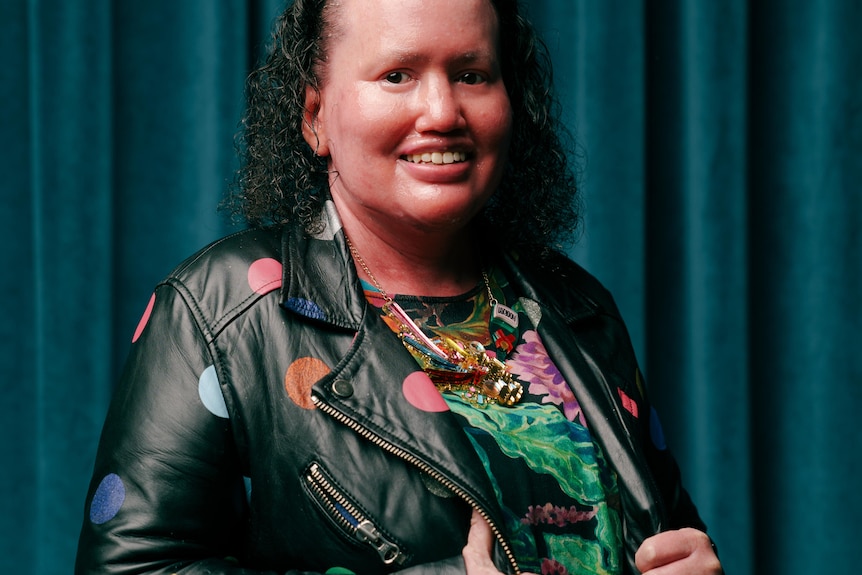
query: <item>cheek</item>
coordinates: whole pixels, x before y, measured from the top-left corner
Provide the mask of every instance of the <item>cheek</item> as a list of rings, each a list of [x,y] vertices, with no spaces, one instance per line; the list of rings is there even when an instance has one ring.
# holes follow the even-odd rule
[[[481,118],[482,139],[489,153],[486,157],[490,161],[482,163],[488,171],[487,176],[498,183],[494,187],[498,184],[509,156],[509,150],[511,141],[513,121],[512,112],[507,98],[495,106],[487,106]]]
[[[498,119],[498,124],[500,127],[501,138],[508,142],[511,136],[513,121],[513,113],[508,97],[505,97],[501,113]]]
[[[512,111],[507,98],[503,97],[499,101],[492,105],[483,106],[479,120],[482,131],[490,145],[498,147],[501,153],[506,153],[511,136],[513,120],[512,117]]]
[[[371,146],[384,148],[402,136],[407,118],[402,104],[395,98],[382,92],[378,87],[370,83],[358,86],[341,100],[341,106],[337,116],[343,135],[360,141],[361,149],[366,149]]]
[[[388,154],[398,143],[403,130],[401,126],[404,115],[400,112],[396,102],[380,96],[379,91],[362,87],[343,90],[336,101],[330,101],[327,120],[327,135],[330,148],[332,162],[343,169],[345,162],[367,162],[383,153]],[[379,154],[369,154],[373,149]]]
[[[385,94],[381,94],[379,90],[369,87],[364,89],[359,90],[356,96],[356,110],[359,115],[367,121],[371,122],[383,120],[390,116],[398,108],[392,98],[387,98]]]
[[[504,113],[498,118],[499,136],[504,154],[508,152],[509,144],[511,140],[513,121],[511,108],[507,107]]]
[[[358,137],[364,140],[376,139],[375,136],[383,138],[396,126],[403,120],[403,114],[400,110],[397,102],[383,94],[373,86],[358,88],[343,104],[341,116],[342,125],[351,126],[351,130]]]

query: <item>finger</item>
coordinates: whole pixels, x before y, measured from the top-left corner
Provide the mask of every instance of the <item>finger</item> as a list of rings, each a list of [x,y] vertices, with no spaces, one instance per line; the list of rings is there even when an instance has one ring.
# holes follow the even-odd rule
[[[661,533],[645,540],[635,555],[636,566],[642,573],[675,563],[684,562],[690,566],[696,566],[698,573],[719,573],[721,568],[708,536],[699,530],[687,528],[679,530]]]
[[[643,572],[680,560],[687,556],[690,552],[685,541],[681,541],[677,538],[672,536],[676,532],[665,532],[646,539],[640,546],[635,555],[635,562],[638,569]]]
[[[487,551],[490,554],[493,544],[494,537],[490,525],[475,508],[472,513],[470,527],[468,534],[467,545],[479,549]]]
[[[498,573],[491,557],[491,551],[493,543],[493,534],[488,522],[474,509],[471,519],[470,529],[467,538],[467,543],[461,552],[464,560],[467,573],[471,575],[482,573]]]

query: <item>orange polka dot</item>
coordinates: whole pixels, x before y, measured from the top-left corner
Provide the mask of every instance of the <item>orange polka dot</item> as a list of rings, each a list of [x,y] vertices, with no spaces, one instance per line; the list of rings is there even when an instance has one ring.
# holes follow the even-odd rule
[[[448,404],[442,396],[426,373],[421,371],[416,371],[409,375],[404,381],[402,387],[402,391],[407,401],[416,408],[428,412],[441,412],[449,410]]]
[[[312,385],[332,371],[325,363],[316,358],[305,357],[295,360],[287,369],[284,380],[284,387],[291,400],[298,406],[305,409],[314,409],[310,392]]]

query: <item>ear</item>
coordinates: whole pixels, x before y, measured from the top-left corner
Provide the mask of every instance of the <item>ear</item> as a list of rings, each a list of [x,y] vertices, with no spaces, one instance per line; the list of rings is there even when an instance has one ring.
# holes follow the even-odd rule
[[[306,86],[305,93],[304,112],[302,126],[302,133],[305,140],[317,156],[325,157],[329,155],[329,151],[327,142],[321,113],[322,107],[320,94],[318,90],[310,86]]]

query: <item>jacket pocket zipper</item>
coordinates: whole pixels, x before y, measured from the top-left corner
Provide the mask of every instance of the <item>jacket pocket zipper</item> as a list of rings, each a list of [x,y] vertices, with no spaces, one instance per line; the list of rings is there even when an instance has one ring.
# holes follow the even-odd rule
[[[369,545],[375,549],[383,563],[389,565],[393,563],[402,564],[407,558],[398,545],[383,534],[346,495],[341,492],[322,470],[317,462],[310,465],[306,473],[307,485],[317,500],[321,504],[340,527],[359,541]]]
[[[469,504],[474,509],[488,522],[507,559],[514,575],[520,575],[521,571],[515,558],[513,550],[497,525],[493,522],[488,514],[476,500],[467,492],[444,476],[420,459],[401,448],[387,441],[351,419],[323,401],[318,395],[312,393],[312,403],[320,410],[386,451],[409,462],[438,481]]]

